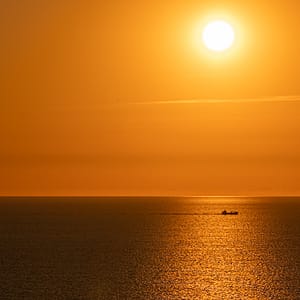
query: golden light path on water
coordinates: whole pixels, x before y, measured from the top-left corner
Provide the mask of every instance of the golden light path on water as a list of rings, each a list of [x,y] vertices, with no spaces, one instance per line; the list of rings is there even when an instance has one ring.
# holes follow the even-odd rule
[[[163,229],[168,247],[168,251],[159,252],[160,258],[153,265],[163,264],[166,268],[165,273],[166,277],[161,278],[162,282],[168,282],[171,288],[176,290],[177,298],[200,299],[273,299],[284,299],[295,299],[286,288],[287,281],[286,272],[287,265],[292,266],[291,260],[287,263],[285,259],[289,252],[288,245],[283,245],[285,242],[277,237],[277,221],[268,209],[271,203],[258,200],[251,200],[227,197],[222,199],[210,198],[200,200],[196,198],[186,201],[184,211],[194,214],[198,211],[199,215],[175,215],[168,227]],[[240,216],[221,216],[215,213],[229,207],[240,212]],[[281,253],[280,244],[282,244],[287,253]],[[170,295],[175,292],[170,290]],[[292,271],[296,271],[295,266]]]

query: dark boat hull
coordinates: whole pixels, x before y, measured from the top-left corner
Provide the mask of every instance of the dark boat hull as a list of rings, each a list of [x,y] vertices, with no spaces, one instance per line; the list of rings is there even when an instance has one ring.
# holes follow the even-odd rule
[[[238,212],[228,212],[224,211],[223,210],[222,215],[238,215]]]

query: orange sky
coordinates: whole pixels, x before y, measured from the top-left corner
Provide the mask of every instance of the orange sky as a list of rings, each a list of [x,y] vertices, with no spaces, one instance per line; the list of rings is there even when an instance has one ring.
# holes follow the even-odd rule
[[[102,1],[23,1],[19,3],[5,0],[0,2],[0,105],[0,195],[262,195],[300,195],[300,55],[300,1],[277,1]],[[198,44],[195,37],[206,21],[218,17],[232,23],[237,33],[237,40],[234,48],[220,55],[210,53]]]

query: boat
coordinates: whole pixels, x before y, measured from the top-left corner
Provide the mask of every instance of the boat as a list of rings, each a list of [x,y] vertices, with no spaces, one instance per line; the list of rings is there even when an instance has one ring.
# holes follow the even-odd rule
[[[238,211],[228,211],[224,210],[224,212],[223,210],[221,214],[224,215],[238,215]]]

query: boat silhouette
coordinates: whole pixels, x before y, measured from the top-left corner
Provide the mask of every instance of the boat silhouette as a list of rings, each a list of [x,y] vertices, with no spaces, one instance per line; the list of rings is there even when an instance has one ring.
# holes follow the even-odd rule
[[[224,212],[223,210],[221,214],[224,215],[238,215],[238,211],[228,211],[224,210]]]

